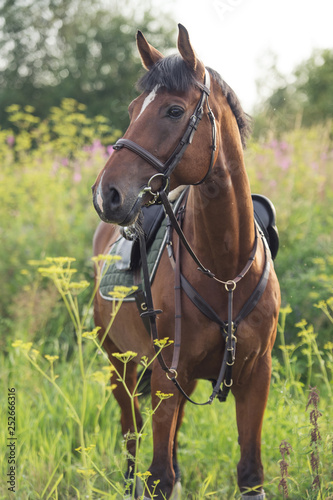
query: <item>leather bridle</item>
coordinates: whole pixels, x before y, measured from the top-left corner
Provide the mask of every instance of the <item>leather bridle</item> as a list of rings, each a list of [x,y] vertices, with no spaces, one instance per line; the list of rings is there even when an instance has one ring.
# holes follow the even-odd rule
[[[172,173],[182,158],[188,146],[192,143],[193,137],[201,120],[204,113],[204,105],[206,101],[208,113],[212,128],[212,150],[209,168],[205,175],[196,185],[202,183],[210,173],[214,163],[216,147],[216,127],[214,115],[209,105],[208,98],[210,94],[210,74],[206,68],[205,73],[204,84],[196,81],[195,85],[200,88],[201,92],[200,98],[193,113],[190,118],[188,125],[182,137],[170,157],[163,163],[155,156],[144,148],[133,141],[126,138],[120,138],[113,147],[114,150],[118,151],[125,147],[139,156],[155,168],[158,173],[151,177],[147,183],[147,187],[143,189],[142,194],[147,193],[154,195],[152,203],[155,203],[160,193],[154,193],[151,188],[151,181],[157,177],[161,177],[162,181],[162,185],[159,190],[166,190],[169,185],[169,180]]]

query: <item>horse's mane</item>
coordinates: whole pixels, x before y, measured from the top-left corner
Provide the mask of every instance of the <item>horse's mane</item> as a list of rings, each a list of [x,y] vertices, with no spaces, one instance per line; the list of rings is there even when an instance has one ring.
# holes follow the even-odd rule
[[[183,59],[178,55],[172,55],[159,60],[137,83],[137,87],[140,92],[150,92],[158,84],[165,87],[170,91],[179,91],[184,92],[188,91],[190,87],[196,84],[195,76]],[[207,67],[214,80],[218,82],[225,97],[237,121],[243,147],[245,148],[246,144],[246,140],[250,134],[251,130],[251,117],[245,113],[235,93],[216,71]]]

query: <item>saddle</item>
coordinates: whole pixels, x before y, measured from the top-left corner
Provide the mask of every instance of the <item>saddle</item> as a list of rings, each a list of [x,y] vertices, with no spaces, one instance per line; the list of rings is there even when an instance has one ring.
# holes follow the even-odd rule
[[[273,203],[265,196],[257,194],[252,194],[252,199],[255,219],[265,238],[271,253],[272,259],[274,260],[277,254],[279,246],[279,239],[278,230],[276,226],[276,212]],[[148,207],[143,207],[142,212],[143,215],[142,228],[145,234],[147,253],[154,241],[157,232],[165,216],[164,210],[162,205],[153,205]],[[130,267],[134,270],[141,264],[140,259],[139,240],[135,240],[132,246]]]
[[[279,237],[278,230],[276,224],[276,213],[275,208],[272,202],[266,197],[262,195],[256,194],[252,194],[252,199],[254,211],[254,216],[256,221],[264,235],[271,253],[272,259],[274,260],[278,252],[279,246]]]

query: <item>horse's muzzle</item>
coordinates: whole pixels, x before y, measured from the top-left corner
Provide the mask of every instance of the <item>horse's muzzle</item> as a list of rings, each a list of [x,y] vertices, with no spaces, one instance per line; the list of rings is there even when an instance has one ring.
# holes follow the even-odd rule
[[[131,194],[124,198],[117,188],[111,186],[106,192],[102,190],[101,184],[93,186],[93,202],[95,209],[102,221],[123,226],[131,225],[137,219],[142,203],[142,197],[140,192],[139,196]]]

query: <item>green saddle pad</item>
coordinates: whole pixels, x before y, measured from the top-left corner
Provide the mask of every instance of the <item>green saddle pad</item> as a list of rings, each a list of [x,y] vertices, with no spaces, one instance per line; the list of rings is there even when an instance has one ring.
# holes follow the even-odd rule
[[[111,301],[120,299],[112,295],[116,286],[123,286],[131,288],[135,285],[134,280],[134,272],[131,268],[131,254],[133,245],[133,241],[127,240],[121,236],[112,246],[109,255],[120,256],[122,260],[113,260],[106,270],[107,263],[104,264],[100,286],[100,293],[103,298]],[[157,232],[154,241],[148,250],[147,257],[149,274],[151,283],[153,282],[160,259],[166,244],[167,234],[166,230],[167,226],[167,219],[165,216]],[[123,299],[125,301],[135,301],[134,292]],[[141,282],[138,286],[142,290]]]

